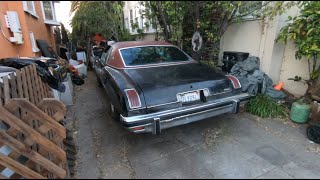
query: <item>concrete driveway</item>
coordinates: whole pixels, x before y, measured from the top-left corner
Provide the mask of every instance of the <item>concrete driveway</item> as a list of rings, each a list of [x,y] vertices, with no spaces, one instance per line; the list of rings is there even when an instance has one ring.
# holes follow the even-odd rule
[[[97,81],[94,73],[89,70],[85,85],[75,88],[75,104],[68,109],[68,126],[72,129],[78,147],[77,172],[75,178],[251,178],[320,178],[320,146],[309,141],[305,134],[306,125],[294,124],[288,120],[268,119],[262,119],[244,112],[237,114],[227,114],[186,125],[165,130],[158,136],[150,134],[131,134],[110,118],[106,112],[106,95],[103,89],[98,87]]]

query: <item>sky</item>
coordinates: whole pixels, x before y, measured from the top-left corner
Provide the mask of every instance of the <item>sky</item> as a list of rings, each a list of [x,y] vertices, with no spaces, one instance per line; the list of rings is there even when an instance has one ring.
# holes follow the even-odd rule
[[[63,23],[63,24],[67,30],[68,29],[71,34],[72,29],[70,25],[69,24],[72,18],[71,17],[69,12],[70,12],[71,1],[60,1],[60,2],[55,4],[55,9],[56,17],[57,21]]]

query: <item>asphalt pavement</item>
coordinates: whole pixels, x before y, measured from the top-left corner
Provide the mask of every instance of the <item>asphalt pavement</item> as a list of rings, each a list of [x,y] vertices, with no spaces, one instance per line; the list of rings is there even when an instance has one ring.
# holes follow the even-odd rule
[[[161,135],[143,134],[132,134],[125,129],[117,122],[111,119],[106,110],[107,99],[103,88],[99,87],[94,73],[90,70],[84,85],[79,87],[75,87],[74,105],[68,107],[67,122],[69,128],[73,131],[78,150],[76,172],[75,178],[152,178],[246,178],[250,179],[287,178],[320,178],[320,145],[310,142],[306,136],[305,132],[307,125],[294,123],[289,120],[273,119],[262,119],[256,116],[243,112],[236,114],[226,114],[185,125],[164,130]]]

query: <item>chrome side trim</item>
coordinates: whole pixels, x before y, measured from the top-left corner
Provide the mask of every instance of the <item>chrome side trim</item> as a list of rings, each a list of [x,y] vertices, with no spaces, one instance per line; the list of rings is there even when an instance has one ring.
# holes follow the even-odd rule
[[[147,108],[151,108],[160,106],[172,104],[179,103],[179,101],[175,101],[173,102],[172,102],[160,104],[149,106],[147,106]]]
[[[160,134],[162,129],[166,129],[168,128],[190,123],[208,118],[218,115],[226,113],[236,113],[238,108],[238,104],[239,100],[233,100],[233,104],[223,105],[218,107],[212,108],[205,110],[174,117],[175,118],[166,119],[159,122],[160,121],[155,121],[156,119],[159,120],[159,118],[153,118],[153,121],[150,123],[143,124],[139,126],[134,126],[137,127],[144,127],[143,131],[142,129],[137,131],[132,128],[134,127],[129,127],[125,128],[127,129],[134,133],[139,133],[150,132],[154,134]]]
[[[213,111],[212,109],[209,109],[204,111],[192,113],[185,115],[184,115],[177,117],[162,121],[165,122],[169,122],[173,121],[177,119],[179,119],[190,116],[194,115],[201,114],[208,112]],[[215,110],[223,109],[230,106],[234,106],[231,104],[230,104],[229,105],[221,107],[218,107],[214,109]]]
[[[151,68],[162,67],[169,66],[180,65],[187,64],[196,63],[196,61],[192,60],[187,60],[189,61],[173,62],[169,63],[153,64],[146,65],[132,66],[127,66],[123,69],[136,69]]]
[[[212,96],[226,93],[232,92],[232,90],[230,90],[228,91],[221,92],[219,93],[212,94],[209,96]]]

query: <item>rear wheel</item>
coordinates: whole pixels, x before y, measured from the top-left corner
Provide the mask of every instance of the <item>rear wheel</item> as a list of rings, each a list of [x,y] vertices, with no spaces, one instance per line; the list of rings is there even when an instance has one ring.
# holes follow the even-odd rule
[[[120,121],[120,114],[115,108],[111,101],[109,101],[108,106],[108,112],[112,119],[116,121]]]
[[[98,82],[98,86],[100,87],[104,87],[103,86],[99,78],[98,77],[97,75],[96,77]]]

